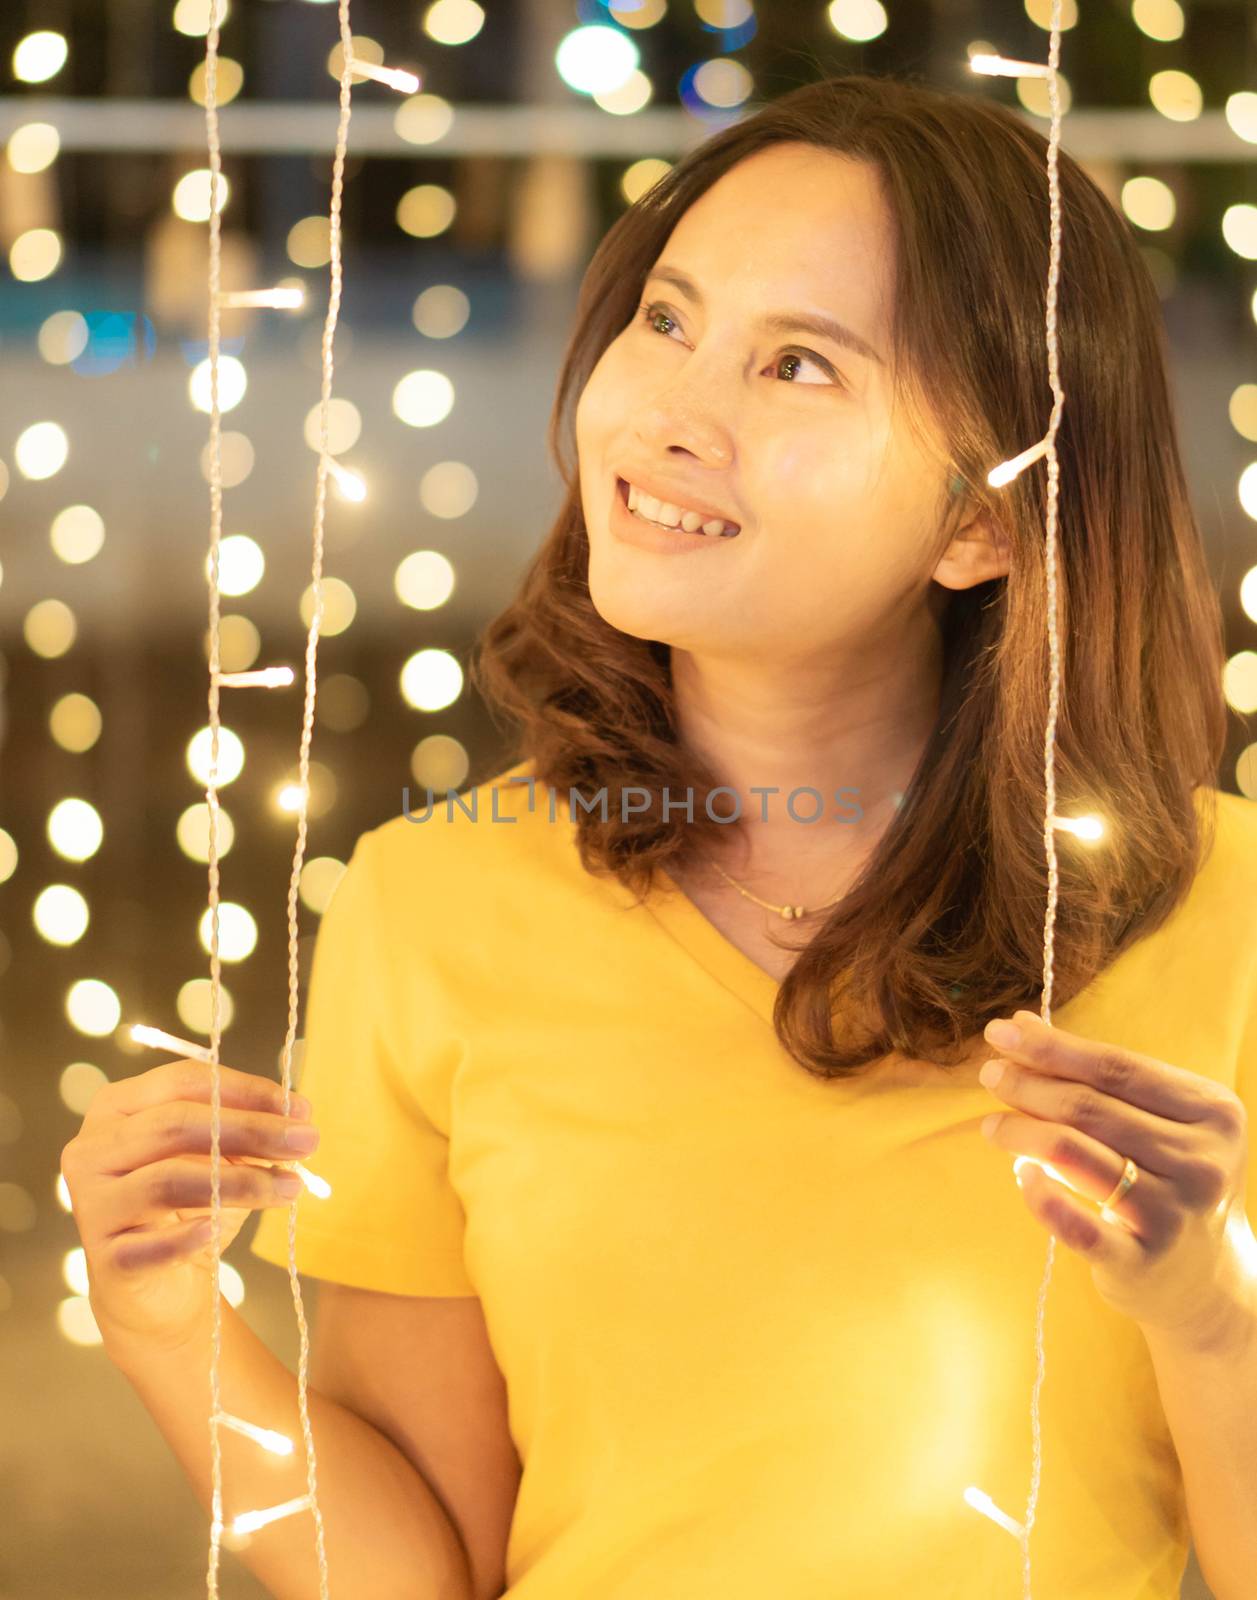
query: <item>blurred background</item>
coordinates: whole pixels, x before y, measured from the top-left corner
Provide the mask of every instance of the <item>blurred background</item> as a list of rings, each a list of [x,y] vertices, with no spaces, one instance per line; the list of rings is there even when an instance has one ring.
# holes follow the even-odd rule
[[[206,1043],[209,1032],[206,844],[208,539],[207,174],[203,67],[208,0],[11,0],[0,15],[0,806],[0,1595],[5,1600],[187,1600],[204,1593],[208,1524],[149,1417],[101,1351],[58,1159],[100,1085],[166,1059],[129,1039],[136,1020]],[[1047,132],[1046,82],[975,75],[972,53],[1045,60],[1051,0],[491,0],[353,0],[354,58],[413,73],[415,85],[355,84],[344,201],[344,298],[335,349],[322,637],[301,899],[303,980],[321,912],[358,834],[401,810],[403,791],[460,789],[497,771],[502,742],[463,678],[475,633],[505,602],[560,504],[543,434],[582,269],[607,226],[692,144],[797,84],[841,70],[903,73],[1001,100]],[[1257,798],[1257,502],[1257,17],[1252,0],[1062,0],[1063,142],[1127,216],[1162,295],[1184,456],[1227,623],[1232,737],[1217,785]],[[304,309],[227,311],[223,327],[223,670],[303,664],[318,444],[319,354],[328,288],[328,198],[341,58],[335,4],[304,0],[229,0],[221,38],[224,288],[305,287]],[[223,1060],[277,1076],[287,1016],[286,896],[294,840],[301,687],[222,693]],[[297,1336],[287,1277],[247,1255],[250,1222],[222,1266],[229,1298],[294,1369]],[[225,1552],[222,1595],[260,1597],[262,1588]],[[1183,1595],[1208,1596],[1192,1563]]]

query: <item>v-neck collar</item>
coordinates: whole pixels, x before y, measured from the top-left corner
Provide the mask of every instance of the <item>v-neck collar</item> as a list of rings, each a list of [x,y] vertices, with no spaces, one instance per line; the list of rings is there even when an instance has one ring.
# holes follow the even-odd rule
[[[780,988],[779,982],[723,935],[664,869],[656,865],[654,884],[644,904],[679,945],[718,982],[746,1005],[771,1028],[775,1001]]]

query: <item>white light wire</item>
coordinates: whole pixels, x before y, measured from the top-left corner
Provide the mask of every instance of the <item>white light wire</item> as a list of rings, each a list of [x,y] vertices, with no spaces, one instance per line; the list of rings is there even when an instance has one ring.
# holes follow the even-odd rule
[[[221,320],[221,223],[216,200],[222,168],[216,93],[221,0],[214,0],[207,34],[205,100],[210,172],[209,261],[210,483],[211,496],[209,673],[210,769],[207,796],[209,811],[208,873],[211,920],[211,1183],[213,1279],[213,1346],[210,1372],[211,1408],[212,1521],[207,1583],[210,1600],[217,1600],[219,1551],[223,1529],[221,1448],[218,1429],[224,1418],[220,1400],[221,1324],[219,1265],[221,1246],[220,1133],[220,1039],[219,876],[217,838],[220,657],[219,616],[219,547],[222,525],[221,417],[218,376]],[[299,763],[300,808],[288,900],[289,962],[289,1009],[281,1066],[285,1115],[289,1110],[291,1062],[298,1012],[298,943],[297,898],[306,839],[310,749],[316,688],[316,656],[323,609],[322,568],[334,338],[342,294],[341,211],[348,132],[352,70],[349,0],[339,0],[338,17],[344,64],[340,78],[339,115],[330,201],[330,293],[322,341],[321,444],[317,468],[312,571],[313,613],[307,637],[305,697]],[[267,1510],[246,1512],[235,1520],[235,1532],[260,1527],[278,1517],[309,1508],[314,1519],[320,1600],[328,1600],[328,1575],[322,1515],[317,1500],[316,1460],[307,1399],[309,1341],[296,1263],[296,1200],[288,1210],[289,1276],[299,1331],[298,1404],[306,1454],[308,1494]]]

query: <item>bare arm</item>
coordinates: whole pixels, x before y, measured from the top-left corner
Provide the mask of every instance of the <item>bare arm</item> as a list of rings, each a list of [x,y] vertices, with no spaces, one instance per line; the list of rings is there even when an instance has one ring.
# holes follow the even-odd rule
[[[318,1503],[323,1519],[330,1594],[370,1596],[372,1600],[473,1600],[467,1562],[459,1536],[420,1472],[382,1433],[354,1412],[308,1387],[307,1398],[316,1458]],[[228,1428],[220,1427],[224,1523],[245,1510],[262,1509],[308,1493],[296,1378],[223,1299],[220,1389],[222,1410],[293,1438],[294,1455],[280,1458]],[[212,1500],[209,1416],[211,1325],[207,1320],[202,1334],[168,1350],[149,1342],[105,1348],[151,1414],[183,1468],[207,1516],[207,1545]],[[224,1561],[239,1560],[277,1600],[317,1600],[320,1590],[313,1515],[307,1511],[279,1519],[252,1534],[239,1550],[224,1554]]]

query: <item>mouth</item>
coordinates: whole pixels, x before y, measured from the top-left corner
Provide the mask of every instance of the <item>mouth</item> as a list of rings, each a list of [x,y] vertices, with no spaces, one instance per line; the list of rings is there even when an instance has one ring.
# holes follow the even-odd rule
[[[678,537],[684,539],[709,540],[730,539],[738,537],[741,530],[736,529],[715,534],[706,534],[702,526],[691,532],[678,525],[674,527],[670,525],[653,521],[629,506],[629,484],[617,475],[616,482],[616,491],[627,514],[648,526],[658,528],[662,531],[673,533]]]

